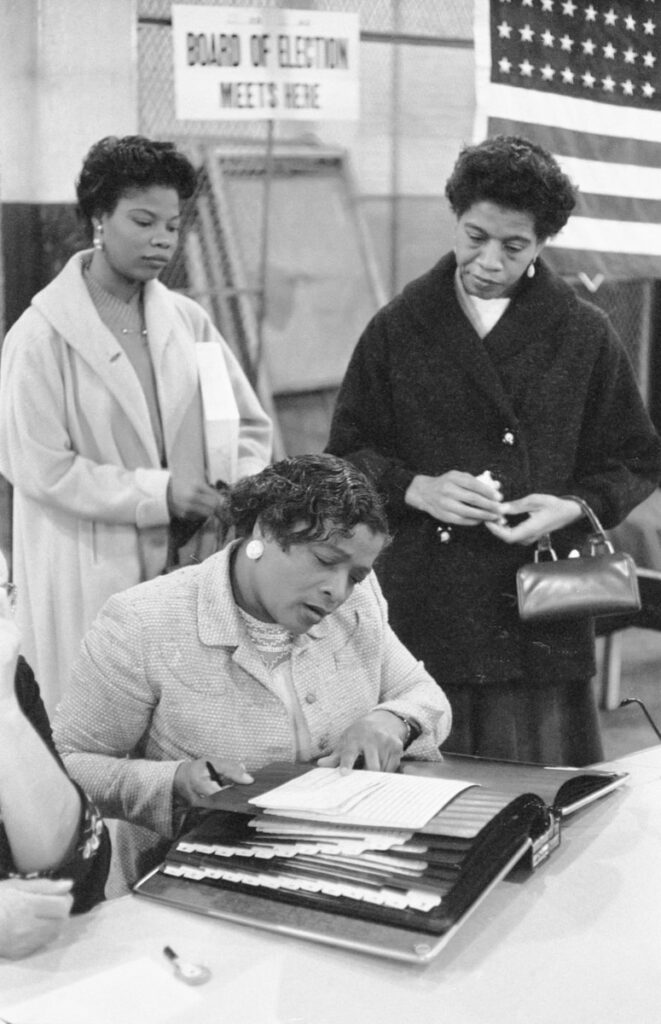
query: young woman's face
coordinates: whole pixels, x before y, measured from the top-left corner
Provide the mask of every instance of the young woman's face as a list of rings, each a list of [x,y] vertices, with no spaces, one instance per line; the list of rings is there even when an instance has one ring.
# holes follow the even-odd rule
[[[456,221],[455,250],[461,280],[466,292],[470,295],[486,299],[505,297],[510,294],[516,284],[543,247],[543,243],[535,234],[533,218],[527,213],[504,208],[488,201],[477,202]]]
[[[367,526],[360,523],[348,537],[332,534],[329,539],[293,544],[286,551],[273,539],[262,533],[258,525],[253,534],[264,542],[264,553],[252,566],[253,595],[262,618],[266,621],[278,622],[295,635],[303,634],[346,601],[355,588],[369,573],[386,540],[382,534],[372,532]]]
[[[172,258],[178,239],[180,219],[180,199],[175,189],[159,186],[152,186],[145,189],[135,189],[121,197],[114,211],[94,218],[94,222],[100,221],[102,229],[103,251],[107,263],[112,271],[126,281],[143,282],[157,277]]]

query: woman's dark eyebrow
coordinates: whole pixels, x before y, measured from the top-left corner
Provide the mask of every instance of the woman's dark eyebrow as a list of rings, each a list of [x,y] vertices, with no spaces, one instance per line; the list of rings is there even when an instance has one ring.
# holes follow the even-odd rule
[[[503,239],[504,243],[517,242],[521,242],[527,244],[529,244],[531,240],[528,236],[520,235],[512,235]],[[489,234],[484,228],[471,222],[466,222],[466,227],[485,235]]]
[[[129,208],[129,213],[139,213],[148,215],[154,217],[159,215],[155,211],[149,208],[143,207],[137,207],[133,208]],[[181,214],[176,214],[169,218],[168,219],[168,223],[177,220],[178,222],[181,218]]]

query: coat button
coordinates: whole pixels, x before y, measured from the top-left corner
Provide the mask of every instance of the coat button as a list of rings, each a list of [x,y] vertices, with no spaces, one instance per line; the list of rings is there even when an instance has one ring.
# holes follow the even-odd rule
[[[330,742],[330,738],[328,735],[324,735],[319,738],[319,746],[320,750],[325,751],[329,746]]]
[[[513,431],[509,428],[504,431],[502,438],[502,443],[509,445],[513,445],[515,442],[515,435]]]
[[[316,694],[312,692],[308,692],[305,696],[305,700],[307,704],[312,704],[316,702],[317,698]]]

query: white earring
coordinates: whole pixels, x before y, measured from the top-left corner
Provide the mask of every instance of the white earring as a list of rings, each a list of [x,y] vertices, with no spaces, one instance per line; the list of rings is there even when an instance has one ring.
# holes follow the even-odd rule
[[[534,278],[536,271],[535,264],[533,260],[529,265],[526,271],[526,276],[530,279]]]
[[[258,539],[253,539],[246,545],[246,556],[251,560],[256,561],[264,554],[264,545],[262,541]]]
[[[93,245],[96,250],[103,250],[103,229],[101,224],[96,224],[94,231]]]

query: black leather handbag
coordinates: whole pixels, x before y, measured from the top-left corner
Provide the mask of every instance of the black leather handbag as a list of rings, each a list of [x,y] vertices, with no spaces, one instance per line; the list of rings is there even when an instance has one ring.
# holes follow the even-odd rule
[[[595,513],[585,501],[574,496],[566,496],[580,504],[592,527],[583,552],[576,557],[558,559],[548,534],[540,539],[534,554],[534,561],[521,567],[517,573],[517,596],[520,618],[524,621],[542,621],[596,617],[635,612],[642,608],[635,563],[629,554],[615,551]]]

